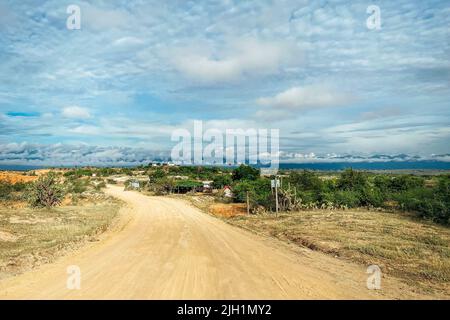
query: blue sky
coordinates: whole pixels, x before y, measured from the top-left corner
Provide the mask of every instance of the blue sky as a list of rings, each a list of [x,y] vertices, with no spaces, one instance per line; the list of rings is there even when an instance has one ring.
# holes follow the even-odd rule
[[[206,128],[279,128],[282,161],[303,162],[319,157],[329,159],[349,154],[369,157],[374,154],[405,154],[427,158],[443,155],[438,158],[450,162],[450,99],[450,6],[448,1],[171,1],[73,1],[69,3],[58,1],[0,1],[0,163],[30,164],[135,163],[168,154],[175,143],[170,141],[171,133],[178,128],[191,128],[193,120],[203,120]],[[70,3],[81,7],[81,30],[68,30],[66,8]],[[368,5],[379,5],[381,16],[381,30],[369,30],[366,25]]]

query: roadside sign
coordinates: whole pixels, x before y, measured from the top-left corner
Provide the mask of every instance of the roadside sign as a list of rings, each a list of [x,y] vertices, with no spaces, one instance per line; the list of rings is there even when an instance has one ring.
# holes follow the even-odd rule
[[[272,179],[271,182],[271,187],[273,188],[277,187],[278,189],[280,186],[280,180],[278,179]]]

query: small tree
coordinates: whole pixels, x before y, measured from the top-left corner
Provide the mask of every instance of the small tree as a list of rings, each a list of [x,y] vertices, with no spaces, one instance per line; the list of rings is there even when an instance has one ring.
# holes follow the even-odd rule
[[[154,182],[160,179],[162,179],[166,177],[166,173],[160,168],[155,169],[157,170],[152,171],[149,175],[149,177],[150,181]]]
[[[260,170],[247,165],[241,164],[239,167],[233,170],[232,177],[233,181],[251,180],[255,180],[259,178],[260,174]]]
[[[351,191],[361,190],[365,187],[367,186],[367,179],[364,173],[357,171],[355,171],[351,168],[342,172],[337,182],[338,188],[342,190],[353,190]]]
[[[59,184],[54,173],[50,172],[47,176],[42,176],[30,186],[27,190],[27,199],[29,203],[32,207],[50,207],[55,206],[60,204],[64,196],[63,186]]]
[[[301,172],[294,171],[290,173],[288,182],[292,182],[293,186],[297,187],[301,190],[311,190],[318,191],[316,192],[322,191],[324,183],[322,181],[315,173],[305,170]]]
[[[230,175],[226,174],[222,174],[220,175],[216,175],[213,179],[213,187],[216,189],[220,189],[224,187],[225,186],[230,185],[232,184],[232,180]]]

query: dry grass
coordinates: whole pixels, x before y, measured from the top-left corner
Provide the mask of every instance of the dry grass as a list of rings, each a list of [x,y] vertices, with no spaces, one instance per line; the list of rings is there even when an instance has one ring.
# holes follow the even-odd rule
[[[20,182],[24,183],[28,182],[32,182],[38,179],[38,176],[32,176],[28,175],[24,172],[4,171],[0,171],[0,181],[4,181],[10,183],[16,183]]]
[[[0,278],[20,273],[41,264],[49,262],[66,251],[79,247],[85,241],[96,241],[96,236],[105,231],[114,219],[120,207],[120,203],[115,201],[109,201],[101,203],[59,207],[51,209],[33,209],[27,208],[13,209],[0,207]]]
[[[243,215],[247,214],[247,209],[245,204],[238,203],[228,204],[216,203],[212,205],[209,208],[210,213],[216,216],[224,217],[228,218],[239,215]]]
[[[271,215],[263,215],[239,216],[226,220],[231,223],[253,231],[288,241],[320,251],[367,265],[376,264],[380,266],[384,273],[397,277],[425,292],[437,291],[450,296],[450,228],[421,221],[405,214],[367,211],[363,210],[350,210],[348,211],[310,211],[282,214],[278,219]]]

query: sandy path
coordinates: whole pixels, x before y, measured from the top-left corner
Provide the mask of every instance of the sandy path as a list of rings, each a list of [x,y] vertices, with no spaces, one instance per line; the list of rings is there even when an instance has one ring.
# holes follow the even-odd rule
[[[295,249],[273,240],[260,237],[227,224],[202,212],[181,200],[159,197],[148,197],[135,192],[125,192],[119,187],[109,187],[107,192],[129,203],[122,213],[128,220],[122,228],[109,232],[101,241],[88,245],[75,253],[32,271],[0,282],[0,298],[78,299],[244,299],[351,298],[355,299],[399,297],[403,295],[400,285],[383,279],[383,290],[373,291],[367,289],[365,268],[305,249]],[[81,290],[67,290],[68,265],[78,265],[81,271]]]

